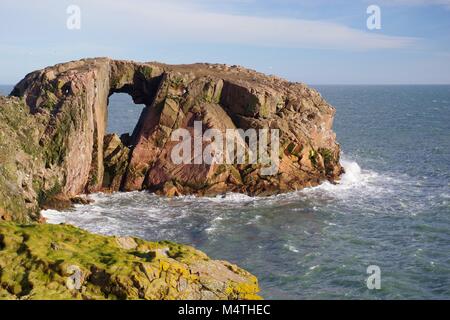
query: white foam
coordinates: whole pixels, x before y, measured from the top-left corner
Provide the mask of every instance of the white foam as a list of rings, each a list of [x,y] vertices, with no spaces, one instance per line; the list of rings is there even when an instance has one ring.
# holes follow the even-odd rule
[[[205,229],[205,232],[209,234],[211,234],[215,232],[217,228],[213,226],[210,227]]]
[[[250,225],[258,223],[258,221],[263,217],[260,215],[256,215],[245,224]]]
[[[88,205],[77,205],[73,210],[60,212],[53,210],[45,210],[41,212],[49,223],[69,223],[88,228],[94,231],[114,228],[120,231],[123,227],[140,228],[151,225],[156,228],[162,227],[175,221],[179,221],[188,216],[197,214],[208,215],[211,220],[205,231],[212,234],[222,224],[221,220],[228,217],[223,215],[224,209],[231,209],[234,216],[240,214],[240,208],[246,206],[266,208],[275,205],[294,203],[302,199],[313,200],[305,205],[311,206],[312,210],[317,211],[325,204],[338,204],[340,200],[345,201],[352,201],[352,205],[356,205],[359,200],[368,213],[370,209],[364,199],[385,196],[393,179],[384,175],[380,175],[373,171],[363,169],[354,161],[343,159],[341,163],[345,169],[345,173],[337,184],[325,182],[316,187],[308,188],[295,192],[265,197],[252,197],[244,194],[230,193],[221,196],[209,197],[183,196],[171,198],[163,197],[143,191],[137,191],[125,193],[115,193],[109,194],[99,193],[88,195],[95,202]],[[248,218],[247,224],[256,224],[262,216],[256,215]],[[300,203],[298,208],[305,208]]]
[[[364,180],[365,177],[362,175],[362,171],[360,167],[356,162],[352,161],[342,160],[341,163],[345,170],[345,174],[343,175],[339,184],[344,185],[351,185],[359,183]]]
[[[220,216],[218,216],[213,219],[212,218],[211,224],[207,229],[206,227],[205,232],[209,234],[213,234],[217,229],[217,228],[220,223],[220,221],[224,220],[224,218]]]
[[[184,201],[191,201],[193,200],[201,202],[222,202],[220,203],[226,202],[233,203],[250,202],[256,199],[254,198],[256,197],[252,197],[245,194],[237,193],[227,193],[223,195],[218,195],[214,197],[198,197],[194,195],[181,196],[177,197],[176,198],[176,199],[180,199]]]
[[[373,197],[390,191],[389,185],[394,181],[394,179],[385,175],[380,175],[376,172],[371,170],[363,170],[357,162],[345,159],[341,159],[341,164],[344,168],[345,172],[338,181],[334,184],[327,181],[315,187],[307,188],[301,191],[305,194],[327,194],[334,197],[339,198],[355,196],[356,195],[369,197]]]
[[[295,246],[288,244],[283,245],[290,251],[296,253],[300,252],[299,251]]]
[[[58,211],[57,210],[47,209],[48,210],[43,210],[42,209],[41,214],[46,220],[46,222],[53,224],[58,224],[67,222],[66,221],[65,216]]]

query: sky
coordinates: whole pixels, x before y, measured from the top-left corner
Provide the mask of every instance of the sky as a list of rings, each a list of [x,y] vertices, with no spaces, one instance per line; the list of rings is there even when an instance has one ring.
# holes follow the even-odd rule
[[[107,0],[0,0],[0,84],[15,84],[29,72],[59,63],[89,57],[106,57],[139,61],[158,61],[172,64],[202,62],[221,63],[243,66],[296,81],[312,84],[450,84],[450,0],[146,0],[111,1]],[[366,11],[371,4],[380,7],[380,29],[371,30],[367,26],[367,19],[372,15]],[[67,28],[67,21],[80,21],[79,29]],[[72,4],[79,8],[79,20],[69,9]]]

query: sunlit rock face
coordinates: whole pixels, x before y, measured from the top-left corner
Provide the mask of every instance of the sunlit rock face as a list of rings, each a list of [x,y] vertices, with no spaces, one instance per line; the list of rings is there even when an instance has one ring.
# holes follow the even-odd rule
[[[294,83],[240,67],[214,64],[171,65],[113,60],[106,58],[97,58],[64,63],[30,73],[15,86],[10,98],[2,98],[0,125],[12,133],[13,140],[0,137],[0,143],[11,152],[2,160],[10,164],[8,174],[0,172],[0,184],[10,183],[27,197],[15,199],[9,194],[0,199],[3,217],[8,217],[8,212],[23,212],[25,218],[41,206],[65,203],[70,204],[70,198],[85,192],[147,190],[171,196],[185,194],[212,195],[227,192],[239,192],[254,195],[269,195],[316,185],[325,180],[335,181],[343,171],[339,163],[340,149],[332,128],[335,110],[314,90],[301,83]],[[175,163],[171,157],[179,141],[173,141],[173,134],[178,128],[195,135],[195,123],[201,123],[201,135],[209,129],[215,129],[225,136],[228,129],[256,130],[267,129],[269,133],[277,131],[279,139],[277,146],[269,139],[268,147],[270,157],[276,156],[276,170],[267,176],[263,170],[268,165],[260,163],[238,163],[234,157],[227,163],[216,161],[211,163],[199,162],[193,149],[189,163]],[[137,104],[146,104],[133,132],[122,137],[106,135],[108,111],[108,97],[117,92],[129,93]],[[236,138],[236,144],[248,151],[253,147],[250,139]],[[209,145],[204,140],[200,146],[201,155]],[[13,124],[11,112],[15,112],[17,125]],[[18,155],[24,160],[16,164]]]
[[[158,242],[151,242],[129,237],[108,237],[92,234],[69,225],[36,224],[23,226],[3,221],[0,225],[0,266],[2,273],[0,280],[0,299],[41,300],[54,300],[83,299],[87,300],[120,299],[170,300],[179,299],[195,300],[218,299],[225,300],[252,299],[260,299],[257,278],[250,273],[226,261],[212,260],[205,254],[189,246],[176,244],[168,241]]]

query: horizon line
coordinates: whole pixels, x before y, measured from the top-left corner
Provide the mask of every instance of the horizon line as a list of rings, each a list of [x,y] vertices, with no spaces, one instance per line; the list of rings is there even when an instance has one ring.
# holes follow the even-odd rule
[[[415,86],[427,86],[450,85],[450,83],[309,83],[302,81],[293,81],[289,80],[287,81],[294,82],[300,82],[304,83],[309,86],[328,86],[326,85],[333,86],[385,86],[404,86],[408,85]],[[14,84],[8,83],[0,83],[0,86],[15,86],[18,82]]]

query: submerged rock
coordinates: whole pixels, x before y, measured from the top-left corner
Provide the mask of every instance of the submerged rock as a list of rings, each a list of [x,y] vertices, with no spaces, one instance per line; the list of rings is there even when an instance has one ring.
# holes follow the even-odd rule
[[[119,238],[94,235],[69,225],[20,225],[0,221],[0,299],[259,299],[257,279],[251,274],[228,262],[212,260],[203,253],[191,247],[170,242],[149,242],[134,238]]]
[[[252,195],[266,195],[295,190],[315,185],[325,180],[335,181],[343,171],[339,163],[339,149],[332,126],[335,110],[314,90],[301,83],[294,83],[236,66],[200,64],[174,66],[157,63],[141,63],[99,58],[68,62],[30,73],[16,85],[9,98],[0,97],[0,191],[0,218],[26,221],[39,219],[38,209],[44,207],[62,207],[78,194],[99,191],[118,191],[147,190],[172,196],[185,194],[212,195],[227,192],[240,192]],[[277,149],[279,165],[275,174],[263,175],[263,164],[210,163],[174,163],[170,157],[177,143],[170,139],[174,130],[183,128],[192,133],[196,120],[201,122],[203,132],[213,128],[224,134],[227,129],[278,129],[280,141]],[[131,95],[135,103],[146,104],[132,135],[120,137],[106,134],[108,96],[116,92],[124,92]],[[250,142],[241,138],[236,140],[248,152]],[[207,144],[200,147],[202,153],[206,150]]]

